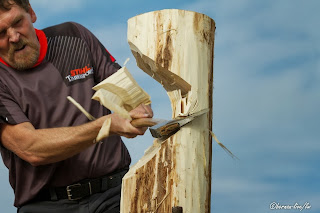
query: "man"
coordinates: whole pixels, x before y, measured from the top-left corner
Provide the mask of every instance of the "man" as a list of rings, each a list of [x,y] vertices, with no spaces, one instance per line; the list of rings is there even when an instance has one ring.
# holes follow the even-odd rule
[[[15,194],[15,205],[20,213],[29,212],[35,213],[40,212],[119,212],[119,205],[121,185],[121,179],[127,170],[131,160],[128,152],[120,137],[124,136],[130,138],[144,134],[147,128],[136,128],[131,125],[129,120],[124,119],[104,108],[96,101],[90,101],[93,94],[92,87],[118,70],[120,67],[93,34],[79,24],[73,23],[66,23],[41,30],[34,29],[33,24],[37,18],[28,0],[0,0],[0,96],[1,152],[4,163],[9,168],[9,180]],[[107,116],[111,118],[110,137],[106,138],[100,143],[93,142]],[[130,112],[131,118],[153,117],[153,112],[149,106],[141,105]],[[69,94],[97,119],[91,122],[66,99]]]

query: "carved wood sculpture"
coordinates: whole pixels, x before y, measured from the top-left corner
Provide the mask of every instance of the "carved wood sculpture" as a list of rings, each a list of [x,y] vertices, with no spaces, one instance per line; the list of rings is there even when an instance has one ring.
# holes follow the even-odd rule
[[[151,12],[134,17],[128,20],[128,42],[139,67],[156,80],[166,89],[171,102],[173,119],[179,116],[187,116],[198,111],[209,108],[210,112],[197,118],[175,134],[164,141],[155,140],[153,146],[148,149],[143,157],[132,167],[123,179],[121,209],[121,213],[151,212],[168,213],[173,212],[196,213],[210,212],[212,141],[209,131],[212,126],[213,67],[215,22],[206,15],[193,12],[173,9]]]

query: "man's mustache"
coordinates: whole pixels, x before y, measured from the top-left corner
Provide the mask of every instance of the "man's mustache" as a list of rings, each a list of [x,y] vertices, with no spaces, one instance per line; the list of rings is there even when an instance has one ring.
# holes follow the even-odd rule
[[[9,52],[10,56],[12,54],[17,50],[22,49],[26,44],[27,46],[29,42],[28,42],[24,40],[20,40],[18,43],[14,43],[10,45]]]

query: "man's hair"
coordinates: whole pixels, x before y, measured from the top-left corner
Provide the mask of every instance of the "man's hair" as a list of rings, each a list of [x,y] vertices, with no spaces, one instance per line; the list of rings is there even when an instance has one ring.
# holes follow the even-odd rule
[[[27,11],[28,11],[30,7],[29,0],[0,0],[0,9],[5,10],[10,10],[13,5],[15,4],[19,6]]]

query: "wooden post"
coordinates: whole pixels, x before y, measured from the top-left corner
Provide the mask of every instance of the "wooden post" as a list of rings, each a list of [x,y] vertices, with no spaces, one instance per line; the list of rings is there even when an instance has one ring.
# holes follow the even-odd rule
[[[155,140],[153,146],[148,149],[143,157],[133,166],[123,179],[121,209],[122,213],[150,212],[169,213],[173,212],[196,213],[210,212],[212,141],[209,131],[212,126],[213,65],[215,24],[213,20],[206,15],[189,11],[170,9],[142,14],[128,20],[128,42],[139,67],[145,72],[161,83],[166,90],[170,99],[172,108],[172,117],[174,118],[180,115],[188,115],[203,109],[211,109],[208,113],[197,118],[175,134],[164,141]]]

